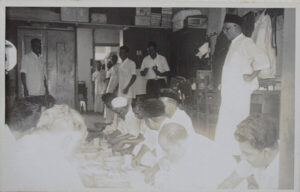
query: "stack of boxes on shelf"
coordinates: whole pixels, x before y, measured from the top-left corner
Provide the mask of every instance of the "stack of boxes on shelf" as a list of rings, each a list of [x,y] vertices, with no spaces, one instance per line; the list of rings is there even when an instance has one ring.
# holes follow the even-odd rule
[[[135,25],[146,26],[150,26],[151,24],[151,8],[136,8]]]
[[[172,8],[136,8],[135,25],[144,26],[151,26],[156,27],[171,28],[172,26]]]
[[[161,8],[151,8],[151,26],[159,27],[161,23]]]
[[[172,8],[162,8],[162,12],[161,10],[162,16],[161,27],[167,28],[171,28],[172,26]]]

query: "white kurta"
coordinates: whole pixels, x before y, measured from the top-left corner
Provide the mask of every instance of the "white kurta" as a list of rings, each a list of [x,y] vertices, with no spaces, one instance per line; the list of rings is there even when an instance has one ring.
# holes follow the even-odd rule
[[[115,65],[111,67],[108,71],[106,75],[106,78],[109,78],[109,82],[106,90],[106,93],[114,93],[114,92],[116,89],[118,85],[118,70],[119,64],[115,64]]]
[[[167,168],[161,170],[156,176],[156,186],[162,189],[191,190],[216,189],[219,184],[233,171],[235,166],[235,162],[233,158],[225,154],[222,150],[218,149],[214,142],[203,136],[199,135],[192,137],[188,136],[188,143],[186,151],[178,162],[174,163],[169,162]]]
[[[254,32],[253,30],[252,35],[251,37],[255,43],[261,50],[265,52],[265,53],[268,57],[270,63],[270,67],[265,69],[260,72],[259,77],[262,78],[274,78],[276,74],[276,58],[275,49],[272,45],[272,27],[271,20],[270,16],[266,14],[266,16],[264,12],[259,16],[259,18],[255,23]]]
[[[120,64],[119,69],[119,87],[118,96],[120,96],[125,97],[130,99],[135,98],[133,85],[130,87],[127,94],[124,94],[123,91],[126,87],[130,81],[133,75],[136,75],[136,66],[135,62],[127,58]]]
[[[140,70],[140,69],[135,70],[137,71],[137,75],[135,83],[133,84],[135,95],[142,95],[146,94],[146,89],[147,81],[142,75],[141,77]]]
[[[30,95],[45,95],[44,78],[47,76],[46,67],[42,62],[42,60],[41,56],[37,56],[35,53],[31,52],[23,56],[21,63],[21,73],[25,73],[26,75],[26,82],[29,94]]]
[[[104,70],[99,70],[101,71],[95,71],[92,76],[92,79],[95,83],[95,94],[94,111],[97,112],[103,112],[104,106],[104,104],[102,100],[102,95],[105,93],[106,89],[106,85],[105,81],[106,73]]]
[[[279,153],[278,153],[270,164],[265,168],[253,168],[246,160],[242,160],[238,165],[236,169],[237,173],[242,177],[246,178],[249,176],[253,174],[255,180],[260,190],[265,189],[269,189],[267,190],[274,189],[278,189],[279,185],[279,157]],[[244,190],[248,189],[248,184],[246,179],[240,184],[235,188],[239,190]]]
[[[83,189],[84,187],[75,167],[73,167],[66,157],[64,147],[61,142],[56,142],[61,139],[59,136],[45,132],[37,132],[30,135],[27,135],[15,142],[15,145],[11,146],[7,146],[10,150],[10,152],[6,154],[6,160],[9,160],[1,170],[4,175],[1,179],[3,183],[2,189],[16,191],[21,191],[26,190],[30,191],[61,190],[73,189],[74,190]]]
[[[171,118],[167,118],[162,122],[161,127],[161,128],[165,125],[169,123],[176,123],[184,127],[185,127],[186,130],[189,137],[193,137],[197,136],[197,135],[193,127],[192,121],[190,117],[188,116],[186,112],[178,108],[177,108],[175,112]],[[157,142],[157,146],[156,151],[158,161],[161,162],[160,160],[162,159],[165,154],[165,153],[162,149],[158,143]],[[159,163],[161,168],[163,169],[164,165],[163,163]],[[158,142],[158,138],[157,141]]]
[[[258,80],[256,78],[249,82],[244,81],[243,76],[245,74],[251,74],[255,70],[261,70],[270,66],[268,58],[254,43],[252,39],[245,37],[242,33],[232,41],[232,42],[228,51],[223,68],[221,86],[221,103],[217,125],[215,141],[226,150],[233,154],[240,154],[240,150],[237,142],[234,137],[234,131],[236,130],[236,126],[250,114],[250,107],[251,95],[254,90],[258,88]]]

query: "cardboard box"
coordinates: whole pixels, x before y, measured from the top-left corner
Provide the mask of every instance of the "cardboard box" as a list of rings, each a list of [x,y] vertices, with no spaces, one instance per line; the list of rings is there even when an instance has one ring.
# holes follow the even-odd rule
[[[85,22],[89,22],[89,8],[76,8],[78,7],[72,8],[68,7],[65,7],[61,8],[61,20],[64,21],[68,21]]]
[[[103,24],[107,23],[107,18],[106,14],[102,14],[94,13],[91,15],[91,22],[94,23],[99,23]]]
[[[152,25],[151,24],[151,17],[149,16],[135,16],[135,25],[148,26]]]
[[[136,8],[136,15],[139,16],[150,16],[151,14],[151,8]]]

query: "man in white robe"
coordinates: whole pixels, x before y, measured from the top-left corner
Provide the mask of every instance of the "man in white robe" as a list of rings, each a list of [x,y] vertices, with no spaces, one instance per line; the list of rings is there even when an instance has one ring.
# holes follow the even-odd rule
[[[241,31],[242,20],[239,16],[233,15],[227,15],[224,22],[223,31],[227,38],[232,41],[223,66],[221,85],[221,103],[216,130],[215,142],[233,155],[239,155],[240,151],[237,143],[234,138],[234,132],[238,123],[239,123],[249,115],[250,111],[251,93],[258,88],[258,83],[257,76],[261,70],[269,67],[270,66],[268,58],[263,51],[260,50],[255,44],[251,38],[247,38]]]

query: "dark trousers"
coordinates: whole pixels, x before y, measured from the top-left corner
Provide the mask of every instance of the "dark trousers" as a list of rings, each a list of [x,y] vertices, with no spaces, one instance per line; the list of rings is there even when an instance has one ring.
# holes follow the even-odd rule
[[[157,98],[159,97],[160,89],[162,88],[166,88],[166,83],[164,79],[160,79],[154,80],[156,79],[151,79],[147,81],[146,90],[147,93],[147,97],[152,98]]]

